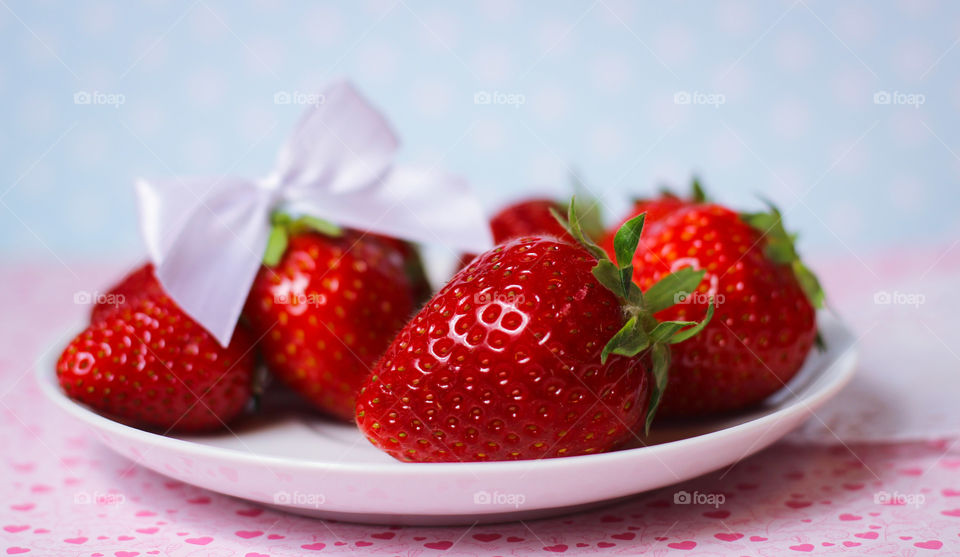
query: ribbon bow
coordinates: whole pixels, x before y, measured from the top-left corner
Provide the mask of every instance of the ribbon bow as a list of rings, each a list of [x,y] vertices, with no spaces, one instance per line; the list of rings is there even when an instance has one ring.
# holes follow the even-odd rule
[[[223,344],[228,344],[264,254],[270,231],[270,214],[279,207],[290,213],[308,215],[346,226],[425,243],[440,243],[470,252],[484,251],[493,243],[481,206],[464,180],[432,169],[394,165],[392,160],[399,143],[387,121],[346,81],[330,86],[321,96],[322,103],[307,110],[278,156],[275,170],[264,179],[254,181],[237,178],[207,179],[139,180],[136,184],[141,230],[150,259],[154,262],[157,277],[170,297]]]

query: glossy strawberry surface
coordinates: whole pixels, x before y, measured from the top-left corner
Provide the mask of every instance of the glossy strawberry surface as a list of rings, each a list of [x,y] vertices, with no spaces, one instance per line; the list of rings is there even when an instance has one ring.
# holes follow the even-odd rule
[[[58,380],[67,395],[99,411],[125,419],[133,423],[168,431],[195,431],[221,429],[243,411],[251,396],[254,370],[253,339],[242,327],[237,329],[229,346],[224,348],[204,329],[190,318],[166,295],[135,297],[95,322],[71,342],[62,354],[57,365]]]
[[[715,297],[716,315],[699,335],[674,347],[668,385],[659,411],[661,416],[692,416],[740,409],[758,403],[780,389],[798,372],[814,343],[816,332],[815,310],[789,265],[774,262],[766,253],[768,238],[745,222],[740,215],[720,205],[703,203],[677,205],[674,210],[659,213],[656,219],[649,221],[634,260],[634,279],[643,290],[666,274],[687,266],[705,270],[706,274],[697,292],[686,300],[657,314],[658,319],[700,319],[705,313],[710,295]]]
[[[598,282],[590,271],[598,261],[582,247],[550,238],[515,239],[479,256],[460,272],[398,333],[357,399],[357,425],[373,444],[400,460],[424,462],[533,459],[603,452],[633,438],[645,412],[648,399],[646,358],[613,355],[602,365],[600,351],[625,321],[618,298]]]
[[[405,273],[403,253],[378,237],[347,231],[342,236],[332,237],[312,232],[294,234],[277,266],[261,268],[255,280],[244,313],[258,335],[264,360],[274,375],[312,402],[319,409],[343,420],[353,420],[356,394],[377,360],[414,310],[414,292]]]

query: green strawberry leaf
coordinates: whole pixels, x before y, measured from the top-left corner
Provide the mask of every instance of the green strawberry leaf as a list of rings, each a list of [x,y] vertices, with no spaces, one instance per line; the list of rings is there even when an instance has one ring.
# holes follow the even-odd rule
[[[651,340],[658,343],[668,342],[683,328],[697,325],[698,323],[694,321],[662,321],[657,324],[650,334]]]
[[[593,240],[584,234],[581,221],[576,208],[576,196],[571,198],[568,209],[568,215],[566,219],[551,207],[550,212],[554,217],[570,234],[577,241],[595,257],[599,260],[607,259],[607,254]]]
[[[765,254],[774,262],[782,264],[790,264],[799,258],[794,245],[797,236],[788,233],[784,228],[781,213],[771,202],[767,201],[770,212],[748,213],[741,215],[745,222],[763,234],[766,240]]]
[[[614,249],[616,257],[616,262],[619,267],[624,268],[632,265],[632,260],[637,249],[644,225],[646,214],[643,213],[625,222],[617,231],[614,238]]]
[[[668,346],[664,344],[654,344],[651,353],[651,362],[652,364],[650,372],[653,380],[650,391],[650,397],[645,418],[644,427],[644,434],[648,435],[655,416],[664,392],[666,391],[669,377],[670,357],[670,350]]]
[[[634,288],[632,260],[637,249],[645,220],[645,213],[629,220],[618,229],[614,238],[614,249],[620,272],[620,281],[624,299],[630,300],[630,291]]]
[[[792,263],[792,267],[801,287],[814,307],[821,310],[825,305],[825,294],[815,274],[798,258]]]
[[[676,332],[667,342],[670,344],[676,344],[684,341],[700,333],[712,319],[715,311],[715,306],[713,298],[711,296],[705,317],[700,322],[695,324],[693,327]]]
[[[650,338],[644,330],[637,315],[628,320],[625,324],[608,342],[604,347],[601,353],[601,363],[605,363],[610,354],[616,354],[631,357],[635,356],[645,349],[650,345]]]
[[[646,307],[650,312],[655,313],[672,306],[680,302],[696,290],[705,275],[705,270],[696,270],[692,267],[686,267],[663,277],[643,294],[646,302]]]
[[[568,210],[568,217],[565,218],[551,208],[551,214],[581,245],[586,250],[597,259],[597,263],[592,272],[599,282],[606,288],[618,296],[627,304],[640,305],[642,296],[639,290],[632,281],[632,267],[618,268],[610,259],[604,250],[583,232],[581,220],[578,213],[576,197],[572,197]],[[638,242],[643,220],[642,216],[630,220],[624,227],[634,230],[637,236],[633,243],[634,251]],[[630,237],[621,237],[621,242],[631,242]],[[631,251],[628,261],[632,261],[633,254]]]
[[[285,252],[291,236],[307,230],[314,231],[329,236],[339,236],[343,233],[340,227],[327,221],[308,215],[304,215],[294,219],[288,214],[280,211],[276,211],[270,215],[271,228],[266,249],[263,258],[263,264],[270,268],[277,265]]]
[[[825,294],[816,276],[802,261],[796,249],[796,234],[789,234],[783,225],[782,216],[778,208],[768,200],[763,200],[769,207],[769,212],[745,213],[739,215],[746,223],[761,233],[767,242],[763,252],[772,261],[779,264],[790,265],[800,285],[809,301],[815,308],[819,309],[825,307]]]
[[[592,273],[603,286],[624,300],[629,301],[627,297],[630,293],[622,291],[621,272],[609,259],[604,258],[598,261],[596,265],[592,268]]]
[[[702,187],[700,181],[698,177],[694,176],[692,181],[691,190],[691,198],[694,202],[699,203],[704,203],[710,200],[709,199]]]
[[[287,225],[274,223],[271,228],[266,249],[264,254],[263,263],[268,267],[273,267],[277,265],[282,257],[286,250],[289,239]]]
[[[292,224],[293,230],[308,229],[329,236],[337,237],[341,236],[343,232],[342,228],[328,221],[307,215],[305,215],[296,219]]]

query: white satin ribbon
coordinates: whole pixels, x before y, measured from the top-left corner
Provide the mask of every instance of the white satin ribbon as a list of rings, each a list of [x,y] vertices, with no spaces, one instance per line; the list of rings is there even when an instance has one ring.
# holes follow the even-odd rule
[[[488,249],[492,244],[489,228],[478,200],[463,179],[427,168],[393,166],[393,157],[399,142],[386,120],[347,81],[330,86],[322,95],[323,103],[308,109],[278,156],[276,168],[267,178],[256,181],[234,178],[210,179],[138,180],[136,184],[141,230],[150,259],[155,263],[157,278],[171,297],[224,345],[228,344],[264,254],[270,229],[269,216],[278,207],[294,215],[308,214],[341,225],[424,243],[437,243],[474,253]]]

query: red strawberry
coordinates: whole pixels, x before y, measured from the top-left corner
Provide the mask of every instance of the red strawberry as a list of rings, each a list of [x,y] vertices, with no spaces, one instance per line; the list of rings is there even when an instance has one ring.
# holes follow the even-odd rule
[[[568,243],[552,237],[517,238],[481,255],[452,279],[398,335],[363,388],[357,402],[357,424],[371,442],[397,459],[420,462],[531,459],[604,452],[635,436],[646,415],[648,425],[665,379],[670,344],[696,333],[699,326],[681,331],[689,322],[657,323],[651,314],[674,297],[670,285],[689,293],[703,275],[687,270],[651,290],[644,299],[631,280],[630,260],[643,224],[642,216],[626,224],[616,246],[626,265],[618,269],[597,246],[584,237],[571,203],[571,235],[581,243]]]
[[[108,316],[113,314],[122,306],[133,303],[138,300],[145,297],[154,297],[163,294],[163,290],[155,277],[153,263],[146,263],[132,271],[110,289],[105,296],[99,297],[91,311],[91,322],[97,322]]]
[[[251,396],[254,370],[253,339],[241,328],[237,329],[229,346],[225,349],[205,330],[190,318],[167,295],[143,295],[139,292],[125,304],[96,321],[70,343],[57,363],[58,380],[67,395],[100,411],[143,425],[167,430],[192,431],[219,429],[242,412]]]
[[[302,221],[288,220],[276,223],[285,239],[282,246],[268,248],[266,264],[257,275],[244,312],[261,339],[260,344],[265,363],[275,375],[322,410],[343,420],[353,420],[356,393],[372,367],[414,309],[414,290],[405,274],[403,253],[380,238],[353,231],[328,231],[339,235],[324,235],[302,226]]]
[[[695,319],[706,312],[708,296],[715,296],[716,316],[700,335],[675,349],[669,385],[664,396],[661,413],[665,416],[692,416],[739,409],[758,403],[781,388],[799,371],[817,335],[815,308],[822,306],[823,294],[815,277],[801,262],[793,246],[794,237],[784,231],[779,212],[740,215],[720,205],[693,201],[676,206],[673,211],[666,211],[648,228],[634,259],[636,283],[642,288],[649,286],[666,274],[687,267],[706,270],[705,279],[696,293],[686,300],[657,314],[658,319]]]

